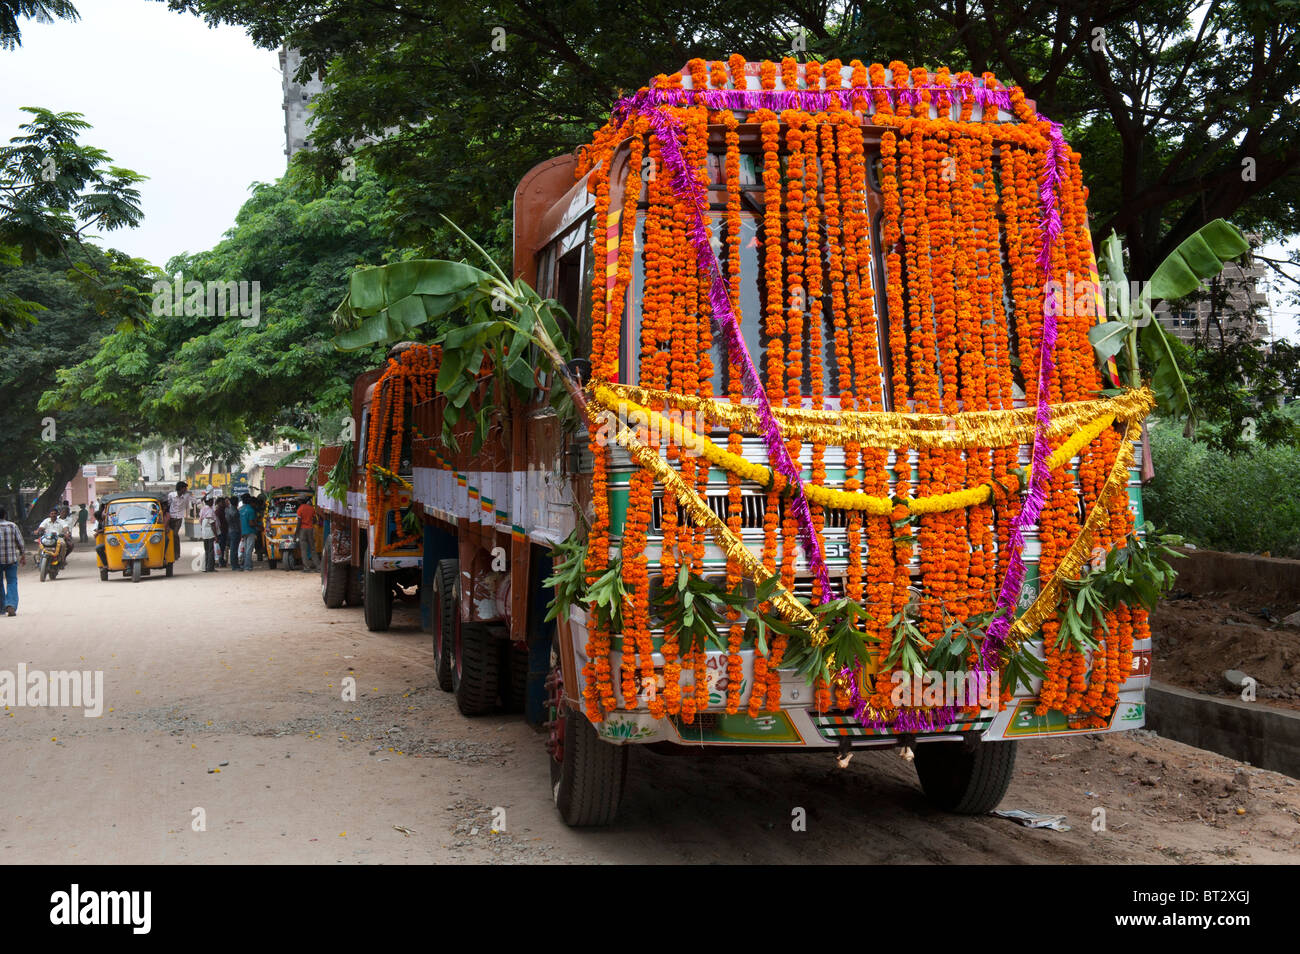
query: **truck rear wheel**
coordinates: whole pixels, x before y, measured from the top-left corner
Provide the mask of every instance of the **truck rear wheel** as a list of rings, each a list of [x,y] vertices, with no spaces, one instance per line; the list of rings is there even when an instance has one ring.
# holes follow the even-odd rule
[[[1014,741],[983,742],[975,741],[958,744],[943,742],[921,744],[916,747],[915,764],[922,788],[928,800],[938,808],[959,814],[986,814],[998,805],[1008,789],[1014,772],[1016,745]]]
[[[452,661],[453,691],[458,707],[463,715],[479,715],[494,711],[498,700],[499,684],[499,651],[495,634],[488,626],[476,623],[462,623],[458,609],[453,615]]]
[[[501,691],[502,703],[505,711],[512,713],[523,712],[526,703],[527,683],[529,671],[529,655],[527,646],[507,639],[501,646],[502,657],[500,665],[503,675]]]
[[[564,700],[560,666],[555,665],[547,682],[548,696],[550,773],[554,802],[565,823],[572,827],[603,826],[612,823],[616,817],[625,785],[628,753],[627,747],[603,742],[584,714],[571,707]]]
[[[356,566],[350,564],[339,564],[345,577],[346,600],[349,607],[359,607],[363,605],[364,599],[364,589],[361,578],[361,572]]]
[[[435,566],[433,586],[432,627],[432,648],[434,656],[434,667],[437,684],[442,691],[453,691],[452,633],[456,624],[454,618],[459,616],[459,593],[458,562],[454,560],[442,560]]]
[[[367,627],[370,631],[385,631],[390,627],[393,598],[393,592],[387,573],[367,570],[365,576],[364,616]]]
[[[339,608],[343,603],[346,595],[347,583],[347,577],[350,567],[346,564],[336,564],[329,560],[328,555],[324,561],[324,580],[322,584],[322,595],[324,603],[328,608]]]

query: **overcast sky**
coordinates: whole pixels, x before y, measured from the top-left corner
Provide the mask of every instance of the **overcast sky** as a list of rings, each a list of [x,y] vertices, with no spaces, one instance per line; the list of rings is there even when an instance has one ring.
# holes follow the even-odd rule
[[[162,267],[173,254],[210,249],[231,226],[254,181],[274,182],[286,168],[281,81],[276,52],[258,49],[240,28],[210,29],[196,17],[169,12],[164,4],[145,0],[75,0],[81,19],[44,24],[20,19],[23,47],[0,53],[0,142],[9,140],[28,116],[19,107],[32,106],[82,113],[94,127],[80,139],[105,150],[116,163],[151,178],[140,185],[145,219],[139,227],[105,234],[103,242]]]
[[[285,170],[282,88],[276,52],[257,49],[241,28],[208,29],[197,17],[169,12],[164,4],[147,0],[76,0],[81,20],[44,25],[22,20],[23,47],[0,53],[0,143],[17,134],[22,106],[37,105],[56,110],[81,112],[94,127],[82,140],[106,150],[115,162],[151,178],[140,186],[145,217],[140,228],[109,233],[103,241],[162,267],[172,255],[210,249],[232,225],[253,181],[275,181]],[[1275,335],[1300,342],[1296,306],[1272,294]]]

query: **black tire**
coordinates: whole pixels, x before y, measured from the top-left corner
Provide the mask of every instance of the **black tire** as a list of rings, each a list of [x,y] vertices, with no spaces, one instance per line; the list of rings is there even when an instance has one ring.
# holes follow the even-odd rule
[[[366,571],[364,609],[365,622],[370,631],[379,632],[388,630],[391,623],[393,596],[392,588],[387,573],[371,571]]]
[[[432,648],[434,655],[434,669],[438,686],[442,691],[449,692],[453,689],[452,633],[455,625],[454,618],[459,615],[459,587],[458,562],[454,560],[442,560],[435,566],[433,582],[432,631]]]
[[[986,814],[999,804],[1009,787],[1014,771],[1016,752],[1016,741],[983,742],[975,741],[960,743],[937,742],[917,745],[914,763],[927,800],[942,810],[967,815]]]
[[[322,585],[322,595],[325,606],[329,608],[341,608],[346,596],[347,584],[347,574],[350,569],[347,564],[335,564],[326,559],[324,565],[324,581]]]
[[[285,571],[293,571],[295,567],[293,552],[285,551],[283,559]]]
[[[493,630],[482,624],[461,622],[459,611],[453,614],[452,667],[452,690],[461,713],[470,716],[492,712],[497,706],[500,685],[498,640]]]
[[[105,568],[99,568],[99,577],[101,581],[108,581],[109,577],[109,571]]]
[[[361,578],[361,573],[356,566],[350,564],[338,564],[344,568],[346,601],[350,607],[359,607],[363,605],[364,599],[364,589]]]
[[[132,561],[131,574],[133,582],[138,583],[141,578],[143,569],[141,560],[137,559]]]
[[[506,712],[515,713],[523,712],[526,704],[527,681],[529,672],[529,654],[527,646],[507,639],[502,644],[501,670],[503,675],[501,690],[501,701]]]
[[[601,740],[593,726],[581,712],[564,704],[562,714],[550,716],[560,720],[560,759],[552,751],[550,775],[554,802],[565,823],[572,827],[602,826],[611,824],[616,818],[625,785],[628,754],[626,746],[610,744]]]
[[[49,573],[50,563],[48,556],[42,556],[40,559],[39,568],[40,582],[45,582]]]
[[[165,576],[169,578],[173,576],[174,564],[168,563],[165,567]]]
[[[274,559],[268,558],[267,560],[269,569],[273,570],[277,568],[278,561]]]

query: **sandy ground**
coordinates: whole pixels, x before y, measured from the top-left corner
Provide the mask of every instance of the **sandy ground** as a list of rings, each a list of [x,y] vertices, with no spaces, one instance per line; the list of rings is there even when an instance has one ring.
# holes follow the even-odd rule
[[[432,683],[430,646],[413,609],[398,609],[390,633],[368,634],[358,609],[324,609],[315,575],[260,569],[250,575],[195,573],[186,561],[174,578],[99,582],[89,547],[82,547],[59,580],[40,584],[29,567],[22,572],[20,615],[0,621],[0,669],[101,669],[105,675],[105,712],[97,720],[70,709],[13,708],[0,715],[0,846],[8,863],[720,862],[742,863],[1147,862],[1300,862],[1300,789],[1295,781],[1143,733],[1022,743],[1017,777],[1002,806],[1063,813],[1072,831],[1030,830],[996,817],[962,818],[934,812],[922,799],[912,767],[892,752],[861,753],[841,772],[828,754],[671,757],[634,749],[620,823],[600,832],[567,830],[550,804],[548,771],[541,736],[511,715],[466,720]],[[357,701],[343,702],[340,689],[346,676],[357,679]],[[806,831],[791,830],[794,811],[806,813]],[[1093,831],[1095,808],[1105,809],[1105,831]]]

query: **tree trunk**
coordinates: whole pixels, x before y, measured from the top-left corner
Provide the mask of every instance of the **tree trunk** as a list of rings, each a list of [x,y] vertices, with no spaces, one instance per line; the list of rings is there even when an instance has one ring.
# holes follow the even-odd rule
[[[63,458],[58,462],[54,481],[36,500],[29,513],[14,521],[23,527],[25,534],[29,537],[34,536],[37,526],[47,517],[50,510],[55,509],[62,498],[62,494],[68,483],[76,476],[80,461],[76,458]]]

